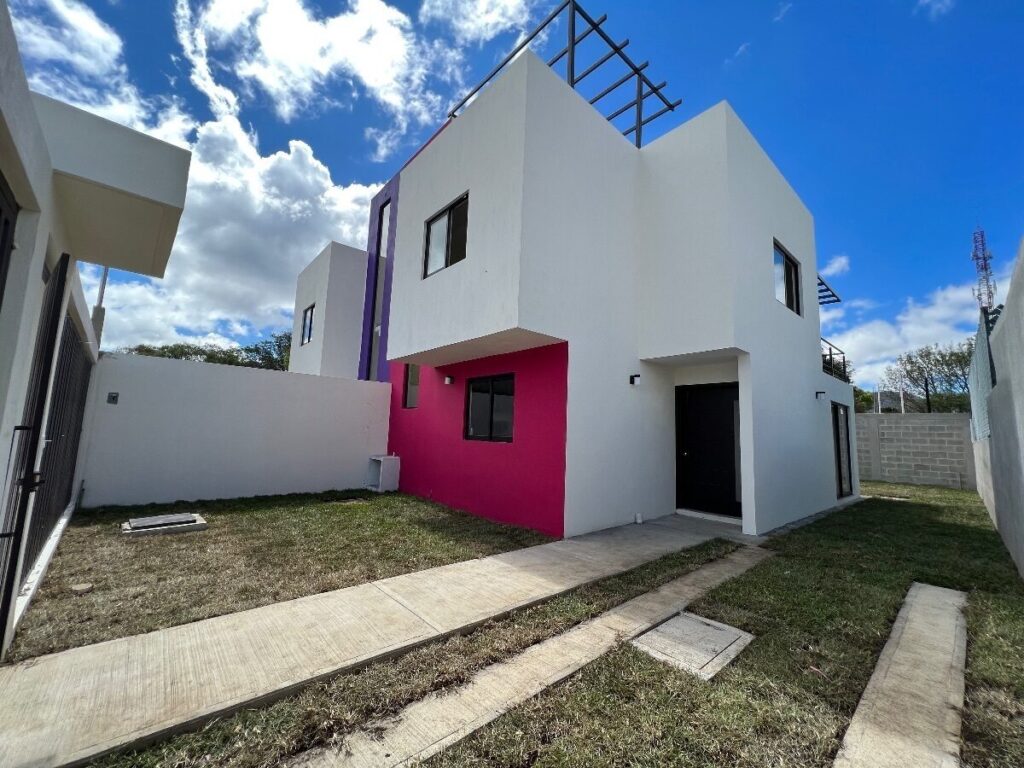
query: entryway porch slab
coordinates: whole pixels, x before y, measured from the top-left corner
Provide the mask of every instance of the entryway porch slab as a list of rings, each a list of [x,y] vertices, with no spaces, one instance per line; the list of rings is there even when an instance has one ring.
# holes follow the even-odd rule
[[[673,520],[628,526],[513,552],[441,567],[28,660],[0,670],[0,766],[63,766],[80,764],[115,749],[140,744],[196,725],[211,717],[284,695],[315,680],[354,669],[543,600],[568,590],[714,538],[720,531],[708,526],[690,527]]]

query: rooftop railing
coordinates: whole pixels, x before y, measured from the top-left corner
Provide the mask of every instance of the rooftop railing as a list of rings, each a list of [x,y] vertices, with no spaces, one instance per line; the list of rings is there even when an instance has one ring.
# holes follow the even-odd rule
[[[824,372],[846,383],[850,383],[851,366],[849,364],[846,353],[824,338],[821,338],[822,368]]]

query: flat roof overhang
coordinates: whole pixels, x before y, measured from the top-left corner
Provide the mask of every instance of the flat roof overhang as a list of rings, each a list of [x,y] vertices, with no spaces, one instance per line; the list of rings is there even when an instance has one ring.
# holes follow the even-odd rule
[[[172,145],[35,92],[32,97],[50,155],[55,193],[63,227],[69,242],[69,250],[76,259],[153,277],[163,277],[184,206],[191,152]]]

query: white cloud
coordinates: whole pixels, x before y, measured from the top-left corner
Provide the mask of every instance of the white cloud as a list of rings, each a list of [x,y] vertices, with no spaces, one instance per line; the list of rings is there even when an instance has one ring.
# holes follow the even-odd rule
[[[841,275],[847,273],[850,268],[850,261],[848,256],[844,254],[840,254],[832,257],[820,272],[823,277],[832,277]]]
[[[80,0],[11,0],[10,5],[14,27],[22,55],[30,58],[65,63],[86,76],[103,76],[119,68],[123,43],[117,33]]]
[[[819,320],[822,333],[824,333],[831,329],[841,328],[846,312],[845,307],[834,304],[821,306],[819,310]]]
[[[525,32],[532,8],[536,3],[529,0],[423,0],[419,13],[419,19],[423,22],[440,22],[450,26],[459,42],[482,44],[503,33],[514,30]]]
[[[207,55],[204,35],[192,35],[186,0],[179,0],[176,21],[193,83],[207,96],[215,119],[199,125],[174,99],[143,97],[131,81],[120,55],[121,43],[107,40],[108,49],[119,53],[98,66],[78,66],[78,59],[62,55],[55,62],[46,58],[48,49],[33,41],[33,56],[27,55],[33,86],[130,126],[186,144],[193,152],[186,204],[165,279],[157,281],[125,273],[113,273],[105,295],[106,316],[103,343],[105,349],[142,343],[193,341],[230,345],[253,333],[290,326],[295,277],[331,238],[365,248],[369,202],[379,184],[337,185],[306,142],[290,141],[287,150],[263,155],[256,135],[244,129],[237,115],[238,99],[231,90],[216,82]],[[40,4],[27,2],[20,5],[19,27],[38,39]],[[66,24],[86,17],[47,17],[54,40],[74,39]],[[84,288],[94,296],[100,269],[86,265],[82,270]],[[83,28],[115,34],[88,9],[75,11],[93,19]]]
[[[903,309],[894,320],[873,319],[847,329],[830,339],[846,352],[856,371],[855,375],[858,385],[872,387],[877,383],[887,366],[892,364],[899,354],[928,345],[959,342],[976,332],[979,315],[978,305],[972,294],[973,283],[941,287],[934,291],[923,301],[908,299]],[[1004,296],[1014,264],[1010,263],[1000,271],[999,296]]]
[[[219,66],[234,73],[243,83],[267,94],[278,117],[287,122],[306,111],[335,105],[325,92],[330,84],[347,83],[352,89],[354,99],[365,93],[387,112],[392,125],[366,135],[376,146],[374,157],[382,160],[393,151],[410,126],[440,122],[445,101],[431,83],[461,88],[461,54],[458,48],[419,37],[408,15],[382,0],[352,0],[346,9],[335,15],[320,16],[302,0],[214,0],[197,5],[190,0],[177,0],[175,13],[178,35],[193,69],[192,82],[211,99],[216,115],[237,113],[237,96],[223,85],[215,84],[212,72]]]
[[[291,141],[287,152],[260,155],[256,136],[246,132],[236,118],[230,116],[203,124],[197,131],[185,210],[165,279],[158,281],[139,279],[111,284],[106,291],[107,320],[102,346],[109,348],[139,343],[162,343],[199,337],[222,343],[255,330],[289,328],[296,276],[330,238],[365,248],[369,201],[380,185],[335,185],[328,171],[305,142]]]
[[[915,12],[922,11],[928,14],[929,18],[933,21],[949,13],[955,7],[955,0],[918,0],[915,8]]]
[[[751,46],[751,42],[744,42],[738,46],[738,47],[733,55],[725,59],[723,64],[726,68],[730,67],[742,58],[746,57],[749,53]]]
[[[164,140],[184,146],[195,125],[177,99],[165,97],[150,99],[144,98],[129,78],[127,70],[121,58],[123,45],[117,33],[97,16],[93,10],[77,0],[17,0],[11,4],[12,18],[21,53],[29,63],[45,63],[46,67],[29,73],[29,82],[33,89],[133,128],[146,131]]]
[[[793,2],[780,2],[773,17],[773,22],[781,22],[793,7]]]

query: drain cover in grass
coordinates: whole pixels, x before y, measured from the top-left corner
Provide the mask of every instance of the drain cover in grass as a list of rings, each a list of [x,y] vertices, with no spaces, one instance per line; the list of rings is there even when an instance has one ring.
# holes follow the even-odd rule
[[[166,533],[178,533],[191,531],[204,530],[208,527],[206,522],[202,516],[190,513],[179,513],[139,518],[132,518],[121,526],[122,533],[133,535],[140,535]]]
[[[736,628],[684,612],[631,641],[634,646],[655,658],[696,675],[708,681],[723,668],[749,644],[753,636]]]

